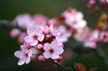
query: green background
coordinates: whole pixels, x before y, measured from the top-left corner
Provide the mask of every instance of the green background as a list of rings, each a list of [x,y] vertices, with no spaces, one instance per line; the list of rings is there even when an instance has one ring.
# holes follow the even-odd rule
[[[95,27],[96,23],[98,19],[99,14],[97,14],[90,16],[88,14],[87,4],[87,0],[0,0],[0,19],[6,19],[11,21],[12,20],[19,14],[25,13],[36,14],[43,14],[49,17],[49,18],[54,17],[55,17],[60,14],[69,7],[72,7],[77,9],[78,10],[83,12],[84,13],[84,17],[87,21],[89,26],[91,27]],[[9,35],[9,31],[11,28],[3,26],[1,27],[0,25],[0,71],[62,71],[61,69],[47,62],[32,62],[28,65],[19,66],[15,63],[17,63],[17,59],[14,55],[14,52],[19,49],[19,45],[18,45],[16,40],[11,38]],[[104,63],[93,53],[86,54],[82,54],[79,52],[78,56],[72,60],[66,61],[63,64],[68,67],[72,67],[73,69],[73,64],[76,63],[80,63],[85,65],[89,69],[95,67],[97,67],[97,71],[107,71]],[[103,50],[106,50],[106,54],[108,54],[108,48],[104,48],[103,46]],[[68,43],[71,44],[72,44],[72,42]]]

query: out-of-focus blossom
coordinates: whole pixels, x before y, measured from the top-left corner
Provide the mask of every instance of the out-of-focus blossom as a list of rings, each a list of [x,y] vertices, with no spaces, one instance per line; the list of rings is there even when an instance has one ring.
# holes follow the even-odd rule
[[[48,20],[47,17],[43,16],[45,15],[38,14],[38,15],[33,16],[33,21],[37,24],[42,25],[46,25]]]
[[[84,42],[84,47],[95,48],[96,48],[96,43],[98,40],[99,36],[99,32],[100,31],[96,30],[92,32],[91,32],[89,36]]]
[[[88,40],[84,42],[84,47],[92,48],[96,48],[96,43],[97,42]]]
[[[33,22],[29,14],[21,14],[23,15],[19,15],[15,18],[14,23],[20,27],[25,28],[29,27],[30,24],[33,24]]]
[[[78,29],[75,34],[74,37],[76,41],[82,42],[86,40],[90,34],[91,30],[87,27],[86,27],[82,29]]]
[[[68,12],[68,10],[63,13],[63,15],[65,18],[65,20],[66,24],[75,29],[83,28],[86,27],[87,23],[86,22],[83,18],[83,14],[80,12],[76,12],[78,11],[72,9],[70,10]]]
[[[100,34],[99,41],[104,42],[108,42],[108,32],[101,32]]]
[[[89,5],[95,5],[96,1],[97,0],[89,0]]]
[[[49,58],[54,59],[58,59],[60,56],[64,51],[63,46],[61,46],[61,42],[59,42],[56,40],[54,40],[51,44],[47,43],[44,44],[44,50],[45,52],[43,54],[44,58],[49,59]]]
[[[18,37],[21,33],[21,31],[19,29],[15,28],[10,31],[10,36],[14,38]]]
[[[65,42],[69,40],[68,39],[71,35],[72,34],[68,31],[67,30],[65,26],[61,26],[55,27],[53,26],[49,29],[51,29],[51,34],[57,38],[55,39],[61,42]]]
[[[44,56],[43,55],[39,55],[38,58],[39,61],[43,61],[44,60]]]
[[[18,41],[20,44],[24,43],[24,39],[26,35],[27,37],[27,33],[26,32],[23,32],[19,35],[18,40]]]
[[[51,25],[58,25],[58,23],[57,19],[53,18],[51,19],[49,19],[48,24]]]
[[[30,27],[27,29],[27,34],[28,34],[25,38],[25,42],[30,44],[32,46],[36,46],[38,43],[38,41],[43,41],[44,40],[44,36],[42,27],[40,26],[36,26],[38,25]]]
[[[26,64],[30,63],[32,55],[37,53],[37,50],[33,48],[29,49],[28,49],[24,46],[22,44],[21,49],[21,51],[17,51],[13,54],[18,58],[19,58],[18,65],[23,65],[25,62]]]
[[[35,47],[38,49],[42,49],[43,47],[43,45],[41,44],[39,44]]]
[[[107,4],[106,1],[108,0],[99,0],[101,6],[105,6],[106,8]]]

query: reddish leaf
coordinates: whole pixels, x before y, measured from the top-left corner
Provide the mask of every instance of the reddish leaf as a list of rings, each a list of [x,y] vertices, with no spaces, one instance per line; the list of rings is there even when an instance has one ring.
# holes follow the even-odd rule
[[[75,69],[78,71],[86,71],[86,67],[82,64],[74,64]]]

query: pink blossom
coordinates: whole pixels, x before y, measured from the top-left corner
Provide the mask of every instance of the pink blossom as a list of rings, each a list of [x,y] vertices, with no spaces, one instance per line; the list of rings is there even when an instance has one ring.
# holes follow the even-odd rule
[[[42,49],[43,47],[43,45],[41,44],[39,44],[35,47],[38,49]]]
[[[54,59],[58,59],[60,56],[64,51],[63,47],[61,47],[61,43],[56,40],[54,40],[51,44],[47,43],[44,44],[44,50],[45,52],[43,54],[44,58],[49,59],[49,58]]]
[[[45,35],[50,33],[50,28],[47,26],[43,26],[43,34],[45,34]]]
[[[25,38],[25,42],[28,43],[32,46],[36,46],[38,43],[38,41],[43,41],[44,40],[44,36],[42,27],[38,25],[30,27],[27,29],[27,34],[28,34]]]
[[[108,0],[99,0],[100,4],[100,5],[105,6],[107,6],[107,3],[105,2],[108,2]]]
[[[86,27],[82,29],[78,29],[75,34],[74,37],[76,41],[82,42],[86,40],[90,34],[91,32],[89,28],[87,27]]]
[[[37,50],[33,48],[29,49],[28,49],[24,46],[22,44],[21,49],[21,51],[17,51],[13,54],[18,58],[19,58],[18,65],[23,65],[25,62],[26,64],[30,63],[32,55],[37,53]]]
[[[15,18],[14,22],[20,27],[25,28],[29,27],[30,26],[28,25],[33,23],[31,18],[29,14],[21,14],[23,15],[19,15]]]
[[[19,29],[15,28],[10,31],[10,36],[14,38],[20,35],[21,31]]]
[[[108,32],[101,32],[100,34],[99,41],[108,42]]]
[[[96,48],[96,43],[98,40],[99,36],[99,32],[100,31],[96,30],[92,32],[91,33],[88,38],[84,41],[84,46],[87,47],[92,48]]]
[[[68,39],[71,35],[72,34],[68,31],[67,31],[66,27],[62,25],[63,26],[56,26],[58,27],[51,26],[50,30],[51,28],[51,34],[57,38],[55,39],[61,42],[65,42],[69,40]]]
[[[48,24],[51,25],[57,25],[58,23],[58,21],[54,18],[50,19],[49,18]]]
[[[38,56],[38,60],[41,61],[45,60],[44,59],[44,57],[45,56],[42,55]]]
[[[82,28],[86,27],[87,23],[86,22],[83,18],[83,14],[80,12],[75,11],[77,10],[73,10],[71,11],[65,11],[63,14],[63,15],[65,18],[65,20],[66,24],[75,29]]]
[[[25,36],[27,35],[26,32],[22,32],[19,36],[18,38],[18,42],[22,44],[24,41]]]
[[[37,14],[39,15],[35,15],[33,18],[33,21],[37,24],[42,25],[46,25],[47,23],[47,17],[43,16],[45,15]]]
[[[89,0],[89,3],[90,5],[94,5],[96,2],[96,0]]]
[[[91,41],[87,41],[85,42],[84,43],[84,47],[95,48],[96,48],[96,42]]]

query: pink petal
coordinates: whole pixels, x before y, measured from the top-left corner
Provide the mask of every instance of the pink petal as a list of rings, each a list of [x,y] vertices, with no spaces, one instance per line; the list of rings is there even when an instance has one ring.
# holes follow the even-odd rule
[[[30,63],[31,59],[32,58],[28,57],[27,58],[25,62],[26,64]]]
[[[44,58],[48,59],[49,57],[50,59],[51,54],[48,52],[44,52],[43,54]]]
[[[58,59],[59,57],[59,55],[55,54],[51,55],[51,58],[54,59]]]
[[[20,51],[17,51],[13,54],[18,58],[22,58],[22,54],[24,54]]]
[[[38,39],[39,41],[43,41],[44,40],[44,36],[45,35],[42,34],[38,35]]]
[[[35,46],[39,43],[38,42],[37,40],[33,40],[30,44],[32,45],[30,46]]]
[[[50,44],[49,43],[45,43],[44,46],[44,50],[49,50],[50,46]]]
[[[17,64],[19,65],[23,65],[25,63],[23,59],[20,59]]]

